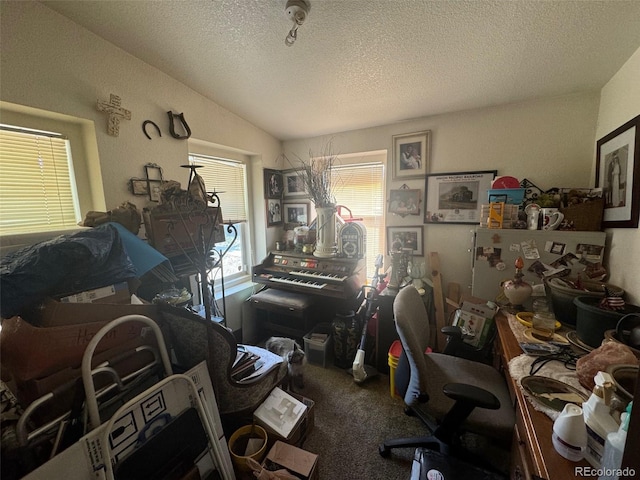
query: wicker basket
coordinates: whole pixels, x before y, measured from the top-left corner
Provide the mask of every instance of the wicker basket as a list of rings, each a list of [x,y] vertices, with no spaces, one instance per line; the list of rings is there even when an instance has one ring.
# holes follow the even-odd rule
[[[604,210],[604,199],[598,198],[582,203],[559,209],[565,215],[565,221],[572,222],[576,231],[601,231],[602,227],[603,214]]]

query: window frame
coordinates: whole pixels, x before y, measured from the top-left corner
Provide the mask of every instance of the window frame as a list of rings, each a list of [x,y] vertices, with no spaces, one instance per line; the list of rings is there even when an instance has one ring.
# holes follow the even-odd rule
[[[70,148],[80,213],[92,211],[106,211],[106,203],[99,156],[97,147],[95,125],[92,120],[85,119],[8,102],[0,100],[0,113],[3,124],[15,125],[27,129],[61,133],[68,139]],[[65,229],[55,229],[37,232],[0,234],[0,254],[4,255],[23,247],[65,234],[71,234],[86,228],[77,226]]]
[[[250,206],[248,195],[249,186],[248,181],[248,175],[249,165],[245,161],[228,158],[218,155],[211,155],[190,151],[188,155],[188,163],[204,166],[196,172],[205,179],[205,186],[208,191],[214,191],[215,187],[211,188],[206,179],[207,175],[204,169],[215,163],[238,165],[243,171],[243,200],[246,219],[233,223],[237,233],[236,242],[240,245],[242,261],[242,271],[231,273],[224,268],[224,257],[222,266],[211,270],[209,274],[209,279],[212,283],[214,288],[214,295],[216,299],[220,298],[223,288],[225,292],[229,289],[246,282],[251,279],[251,243],[249,223],[249,210]],[[224,199],[217,194],[223,217],[225,234],[229,234],[226,227],[230,224],[226,217]],[[219,254],[224,252],[224,248],[219,247],[219,243],[212,248]],[[222,272],[222,282],[218,273]]]
[[[369,281],[375,270],[373,265],[378,254],[384,254],[385,244],[385,233],[386,215],[384,206],[386,203],[385,194],[386,196],[386,174],[387,164],[385,151],[377,151],[346,155],[340,155],[338,164],[335,165],[335,173],[337,174],[336,197],[340,197],[340,191],[348,186],[343,184],[345,180],[341,175],[340,171],[351,168],[369,168],[373,166],[381,168],[380,177],[380,192],[381,196],[380,211],[380,215],[372,215],[360,214],[353,212],[354,218],[365,217],[375,217],[380,219],[380,223],[376,228],[378,239],[378,252],[372,252],[368,244],[366,250],[365,264],[367,281]],[[374,236],[371,228],[367,228],[367,242],[369,245]],[[343,205],[346,207],[352,209],[349,205]],[[337,198],[338,204],[342,203]]]

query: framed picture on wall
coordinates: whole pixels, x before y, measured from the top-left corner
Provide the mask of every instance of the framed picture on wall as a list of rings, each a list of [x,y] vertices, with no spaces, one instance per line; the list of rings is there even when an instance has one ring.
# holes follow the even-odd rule
[[[305,187],[304,182],[298,170],[290,170],[283,172],[284,196],[287,197],[303,197],[307,196],[306,188]]]
[[[640,114],[604,137],[597,141],[596,180],[596,187],[602,187],[605,201],[602,227],[607,228],[637,228],[639,224],[640,207]]]
[[[396,190],[390,190],[389,203],[388,212],[394,214],[404,217],[408,215],[420,215],[420,208],[422,193],[420,189],[409,189],[406,185],[401,188]]]
[[[426,176],[425,187],[425,204],[424,223],[479,224],[481,215],[481,205],[488,202],[488,191],[497,173],[497,170],[485,171],[431,174]]]
[[[282,199],[266,199],[267,215],[267,226],[269,227],[283,224],[282,213]]]
[[[390,251],[400,251],[406,249],[410,249],[415,256],[424,256],[423,245],[423,226],[412,226],[408,227],[402,226],[395,226],[393,227],[387,227],[387,245]]]
[[[393,180],[399,180],[411,178],[422,178],[427,173],[429,164],[430,140],[430,131],[425,131],[413,133],[393,136]]]
[[[283,183],[283,179],[282,172],[276,170],[268,169],[263,169],[264,183],[264,190],[265,198],[270,199],[278,199],[282,198],[284,190]]]
[[[308,224],[309,216],[309,203],[284,203],[284,221],[287,223],[292,223],[306,225]]]

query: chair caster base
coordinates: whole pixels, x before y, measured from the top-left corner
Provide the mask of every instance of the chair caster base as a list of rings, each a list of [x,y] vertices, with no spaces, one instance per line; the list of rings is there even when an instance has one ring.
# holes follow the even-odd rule
[[[379,450],[379,454],[384,458],[386,458],[390,456],[391,450],[388,448],[383,444],[381,444],[378,449]]]

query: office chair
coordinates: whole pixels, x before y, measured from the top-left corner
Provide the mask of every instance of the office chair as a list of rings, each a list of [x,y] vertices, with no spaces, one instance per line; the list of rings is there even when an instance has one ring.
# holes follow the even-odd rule
[[[414,447],[423,447],[468,461],[474,456],[460,447],[460,436],[465,431],[491,437],[506,445],[510,444],[515,418],[514,410],[505,381],[501,374],[490,365],[441,353],[424,353],[429,343],[429,323],[423,301],[416,289],[409,286],[399,291],[393,306],[396,326],[403,348],[396,372],[396,385],[407,406],[406,413],[417,415],[431,430],[431,435],[421,437],[386,440],[379,448],[379,453],[384,457],[389,456],[393,448]]]

